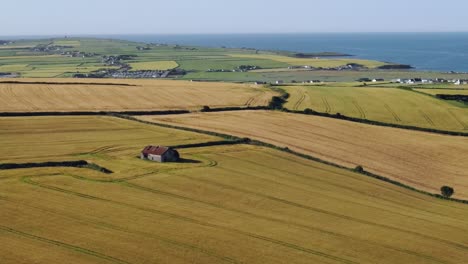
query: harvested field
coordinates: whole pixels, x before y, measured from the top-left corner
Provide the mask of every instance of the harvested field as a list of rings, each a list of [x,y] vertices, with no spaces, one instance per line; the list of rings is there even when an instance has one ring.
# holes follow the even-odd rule
[[[452,131],[464,132],[468,132],[468,110],[465,108],[461,108],[444,101],[419,93],[396,88],[369,88],[347,87],[317,86],[290,86],[285,88],[287,92],[291,95],[285,107],[294,110],[302,110],[309,108],[319,112],[324,112],[333,114],[340,113],[347,116],[389,123]]]
[[[184,149],[180,150],[187,163],[161,164],[138,160],[137,156],[140,146],[146,143],[180,144],[213,139],[202,135],[146,125],[108,117],[41,117],[37,118],[0,118],[1,134],[0,143],[8,148],[0,148],[0,163],[8,159],[15,162],[44,161],[55,159],[87,159],[116,171],[112,176],[89,170],[70,168],[49,168],[0,171],[0,233],[2,264],[33,263],[254,263],[380,263],[384,264],[403,263],[464,263],[468,249],[468,212],[466,205],[440,200],[400,188],[380,181],[269,149],[244,145]],[[27,151],[17,146],[29,146]]]
[[[266,88],[250,85],[223,83],[212,83],[177,81],[141,80],[102,80],[54,79],[54,83],[44,84],[34,84],[34,81],[43,83],[47,80],[27,79],[21,79],[20,81],[32,83],[0,83],[0,112],[33,112],[74,111],[100,111],[151,110],[198,109],[205,105],[212,107],[245,106],[254,106],[267,105],[275,93]],[[108,83],[110,82],[117,85],[95,85],[92,83]],[[71,82],[75,84],[71,85],[65,82]],[[83,84],[76,84],[77,82],[83,82]]]
[[[144,120],[160,122],[185,126],[226,133],[259,140],[285,147],[345,166],[353,168],[358,165],[362,165],[367,171],[375,173],[432,193],[439,193],[440,187],[446,184],[455,188],[457,198],[468,199],[468,137],[456,137],[384,127],[375,126],[321,117],[263,111],[243,111],[241,112],[203,113],[174,116],[151,116],[139,117]]]

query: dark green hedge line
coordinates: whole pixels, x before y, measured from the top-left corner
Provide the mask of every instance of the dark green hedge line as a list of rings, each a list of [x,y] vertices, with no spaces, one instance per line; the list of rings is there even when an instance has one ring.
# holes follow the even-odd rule
[[[69,167],[82,168],[86,168],[99,171],[108,174],[113,173],[113,172],[105,168],[93,163],[89,163],[83,160],[77,161],[69,161],[53,162],[31,163],[8,163],[0,164],[0,170],[24,169],[29,168],[33,168],[54,167]]]
[[[199,111],[202,112],[214,112],[233,111],[254,110],[266,110],[271,109],[267,106],[258,106],[250,107],[252,106],[244,107],[229,107],[215,108],[211,108],[207,106],[205,106]]]
[[[451,131],[435,129],[406,125],[402,125],[371,120],[352,117],[346,116],[339,113],[335,114],[324,113],[315,111],[310,109],[305,109],[304,111],[290,110],[286,108],[280,109],[285,112],[290,113],[309,115],[318,116],[337,119],[366,124],[380,126],[397,128],[425,132],[447,135],[456,136],[468,137],[468,133],[462,132]]]
[[[113,115],[113,116],[124,119],[141,123],[151,125],[168,128],[175,129],[192,132],[214,136],[222,138],[229,141],[234,141],[243,140],[242,138],[226,134],[208,131],[197,129],[191,128],[172,125],[147,121],[142,120],[135,118],[131,116],[119,114],[118,114]]]
[[[172,146],[170,147],[177,149],[197,148],[200,147],[218,146],[225,145],[229,145],[244,144],[249,142],[251,140],[247,139],[239,139],[235,140],[229,140],[215,141],[199,143],[192,144],[188,144]]]
[[[108,86],[138,86],[138,85],[123,83],[122,84],[116,83],[96,83],[76,82],[42,82],[14,81],[0,81],[0,83],[9,84],[37,84],[56,85],[89,85]]]
[[[292,150],[286,147],[282,147],[278,146],[268,143],[256,140],[252,140],[248,138],[242,138],[230,135],[219,133],[203,130],[157,123],[145,121],[140,120],[132,117],[124,116],[118,116],[118,117],[146,124],[151,125],[175,129],[193,132],[203,134],[221,137],[235,142],[240,142],[238,144],[247,144],[265,147],[272,149],[278,150],[284,152],[309,160],[332,166],[338,168],[347,170],[362,175],[380,180],[388,183],[394,185],[429,196],[434,197],[439,199],[468,204],[468,200],[457,199],[453,198],[447,198],[440,195],[417,189],[413,187],[394,180],[390,179],[386,177],[375,174],[365,171],[365,169],[361,170],[357,170],[354,168],[349,168],[332,162],[326,161],[316,157],[298,152]]]
[[[49,116],[92,116],[113,115],[123,114],[130,115],[137,115],[135,116],[144,115],[163,115],[182,114],[186,114],[191,112],[187,110],[165,110],[163,111],[101,111],[95,112],[91,111],[73,112],[4,112],[0,113],[0,117],[20,117]]]

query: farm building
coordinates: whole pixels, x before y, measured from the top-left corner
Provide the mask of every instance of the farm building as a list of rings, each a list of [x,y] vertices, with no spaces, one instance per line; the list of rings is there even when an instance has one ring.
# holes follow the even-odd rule
[[[153,146],[149,145],[151,146],[147,146],[142,150],[141,155],[140,154],[141,159],[154,161],[159,162],[175,162],[179,161],[180,157],[179,153],[174,149],[169,147],[159,146]]]

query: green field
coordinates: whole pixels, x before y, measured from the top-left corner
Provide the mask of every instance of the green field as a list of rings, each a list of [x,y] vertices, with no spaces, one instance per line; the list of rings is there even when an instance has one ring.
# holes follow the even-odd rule
[[[468,89],[414,89],[417,91],[428,94],[433,95],[441,94],[450,95],[468,95]]]
[[[276,71],[286,69],[290,66],[338,67],[351,63],[358,63],[370,68],[374,68],[386,64],[381,62],[348,58],[332,58],[310,59],[294,58],[292,53],[260,51],[249,49],[238,49],[191,47],[172,45],[155,45],[118,40],[82,38],[69,38],[65,39],[23,40],[17,41],[11,45],[2,46],[0,50],[0,71],[17,73],[24,77],[71,77],[75,73],[88,73],[105,68],[112,68],[102,63],[102,56],[131,55],[135,57],[122,62],[132,65],[133,70],[162,70],[178,68],[189,72],[182,78],[189,79],[243,82],[264,81],[274,82],[279,79],[283,79],[287,81],[314,79],[320,72],[312,71],[307,72],[301,71],[286,72]],[[32,48],[39,44],[46,45],[65,46],[58,52],[35,52]],[[344,78],[349,81],[355,79],[358,74],[374,74],[374,71],[363,73],[353,71],[340,76],[334,76],[327,79],[337,80]],[[231,72],[245,65],[256,66],[268,72]],[[96,55],[88,57],[68,57],[59,53],[78,51]],[[94,64],[95,68],[79,69],[83,64]],[[223,70],[227,72],[206,72],[210,70]],[[137,50],[142,46],[151,48],[147,50]],[[325,71],[330,74],[335,71]]]
[[[175,61],[156,61],[152,62],[141,62],[129,63],[132,68],[132,70],[168,70],[173,69],[179,66]]]
[[[255,263],[464,263],[468,247],[468,212],[466,205],[440,200],[353,173],[266,148],[243,145],[180,149],[184,163],[160,164],[137,159],[140,149],[147,144],[175,145],[211,141],[219,138],[147,125],[109,117],[29,117],[25,118],[0,118],[1,162],[37,162],[85,159],[112,170],[114,174],[104,174],[93,170],[72,168],[43,168],[0,171],[0,234],[2,263]]]
[[[293,86],[285,87],[285,90],[291,95],[285,107],[294,110],[302,110],[309,108],[316,111],[334,114],[339,113],[347,116],[389,123],[414,126],[444,130],[461,131],[467,132],[468,128],[468,109],[455,106],[445,101],[426,95],[409,90],[394,88],[362,87],[336,87],[325,85],[327,86]]]

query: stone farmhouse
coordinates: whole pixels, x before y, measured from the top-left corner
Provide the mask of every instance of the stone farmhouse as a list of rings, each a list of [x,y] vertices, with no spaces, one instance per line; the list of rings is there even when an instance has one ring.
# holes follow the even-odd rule
[[[147,160],[164,163],[165,162],[175,162],[179,161],[180,157],[179,153],[174,149],[169,147],[159,146],[153,146],[149,145],[151,146],[146,146],[141,152],[140,158],[146,160]]]

